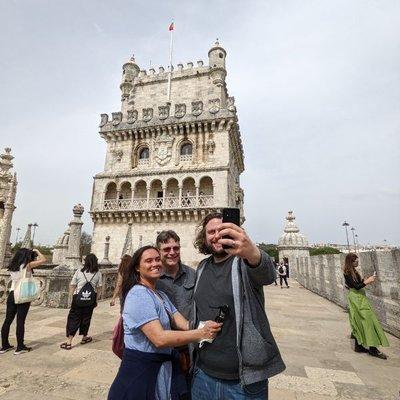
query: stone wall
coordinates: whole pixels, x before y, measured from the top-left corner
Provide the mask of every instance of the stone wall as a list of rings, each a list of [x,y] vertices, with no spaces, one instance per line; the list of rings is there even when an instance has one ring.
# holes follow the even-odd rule
[[[362,276],[371,276],[375,269],[378,278],[374,284],[370,285],[366,288],[367,295],[385,330],[400,338],[400,249],[390,251],[364,252],[359,254],[360,264],[359,270]],[[332,254],[328,255],[311,256],[310,258],[301,259],[298,266],[297,277],[298,282],[306,288],[334,302],[344,308],[347,308],[347,290],[344,286],[344,280],[341,267],[344,265],[345,254]]]
[[[40,294],[37,300],[31,304],[35,306],[45,306],[53,308],[69,308],[68,298],[69,286],[74,270],[62,269],[58,270],[51,268],[55,266],[50,266],[46,269],[36,269],[34,272],[34,278],[40,283]],[[111,298],[116,284],[117,276],[117,267],[101,268],[103,283],[99,299]],[[5,304],[11,284],[10,274],[7,270],[0,271],[0,304]]]

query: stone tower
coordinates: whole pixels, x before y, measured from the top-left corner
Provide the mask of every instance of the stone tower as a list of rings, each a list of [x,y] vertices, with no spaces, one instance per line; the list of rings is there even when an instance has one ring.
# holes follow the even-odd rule
[[[10,241],[12,216],[15,209],[15,200],[17,184],[16,174],[12,174],[9,170],[13,167],[12,160],[14,158],[11,154],[11,148],[6,148],[4,153],[0,155],[0,269],[6,267],[5,263],[5,259],[8,245]]]
[[[196,227],[205,214],[226,207],[238,207],[243,210],[243,191],[240,186],[239,178],[244,169],[242,145],[234,99],[228,95],[225,78],[227,73],[225,64],[226,52],[217,41],[208,53],[208,66],[202,62],[179,64],[172,69],[170,102],[167,97],[168,81],[168,71],[161,67],[157,73],[154,69],[141,70],[133,58],[123,65],[121,89],[121,111],[112,113],[111,120],[106,113],[101,115],[100,136],[105,140],[107,147],[104,171],[94,177],[91,214],[94,225],[92,250],[98,257],[102,257],[105,237],[110,236],[109,260],[118,264],[125,244],[130,242],[133,250],[142,245],[154,243],[157,233],[165,229],[174,229],[181,238],[182,261],[194,265],[201,257],[192,246]]]
[[[302,234],[300,233],[299,229],[294,221],[296,219],[292,211],[288,211],[287,221],[285,226],[283,235],[279,239],[278,243],[279,261],[287,260],[289,263],[291,276],[295,278],[297,277],[297,272],[301,266],[309,263],[309,246],[307,238]]]

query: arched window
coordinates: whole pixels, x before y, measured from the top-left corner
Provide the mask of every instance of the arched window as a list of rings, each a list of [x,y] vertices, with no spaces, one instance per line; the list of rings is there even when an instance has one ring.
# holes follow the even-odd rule
[[[180,155],[183,156],[192,155],[192,144],[190,143],[183,143],[180,150]]]
[[[142,148],[139,153],[139,159],[142,160],[149,159],[149,150],[146,146],[145,148]]]

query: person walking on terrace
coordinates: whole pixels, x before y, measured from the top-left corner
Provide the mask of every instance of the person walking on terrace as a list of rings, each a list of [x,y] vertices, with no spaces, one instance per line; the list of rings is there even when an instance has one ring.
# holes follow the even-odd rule
[[[280,281],[280,285],[281,289],[283,288],[282,283],[285,282],[287,288],[289,288],[289,286],[287,280],[287,269],[285,264],[281,261],[278,267],[277,271],[279,275]]]
[[[111,301],[110,302],[110,306],[114,306],[117,298],[119,298],[120,304],[121,307],[122,301],[122,285],[123,277],[126,272],[128,266],[132,259],[131,255],[125,254],[122,258],[118,268],[117,279],[116,284]],[[122,307],[121,310],[122,312]]]
[[[1,330],[2,346],[0,350],[0,354],[6,353],[14,348],[9,341],[9,335],[10,327],[16,315],[17,318],[16,329],[17,347],[13,354],[17,355],[31,351],[33,348],[25,346],[24,342],[25,326],[25,322],[31,303],[15,304],[14,293],[14,289],[18,281],[21,279],[23,270],[26,268],[27,274],[27,278],[31,276],[34,268],[38,267],[46,262],[45,256],[41,254],[39,250],[35,249],[33,250],[24,248],[20,248],[16,252],[9,265],[8,271],[10,271],[11,281],[11,286],[9,294],[7,298],[6,307],[6,316]]]
[[[385,334],[375,314],[365,293],[365,287],[375,282],[376,278],[375,274],[363,279],[356,269],[358,267],[359,261],[357,254],[353,253],[346,254],[345,263],[343,269],[346,286],[349,290],[348,296],[349,314],[349,320],[352,333],[351,336],[353,350],[357,352],[367,352],[372,356],[387,360],[387,355],[378,350],[378,346],[388,347],[389,343]]]
[[[65,350],[71,350],[72,346],[72,341],[79,328],[79,333],[82,337],[81,344],[86,344],[92,341],[92,337],[88,336],[89,329],[94,308],[97,306],[97,294],[100,290],[102,285],[102,275],[99,269],[97,257],[91,253],[85,257],[84,265],[82,269],[76,271],[72,278],[70,285],[70,295],[72,298],[71,307],[67,318],[66,333],[67,341],[61,344],[60,347]]]

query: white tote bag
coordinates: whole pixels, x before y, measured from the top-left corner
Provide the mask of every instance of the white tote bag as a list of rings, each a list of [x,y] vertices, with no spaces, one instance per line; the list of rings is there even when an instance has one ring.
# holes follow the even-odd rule
[[[16,282],[14,289],[14,298],[15,304],[19,304],[31,302],[37,299],[39,296],[40,287],[38,281],[32,277],[26,277],[27,273],[27,268],[22,269],[22,275],[21,279]]]

